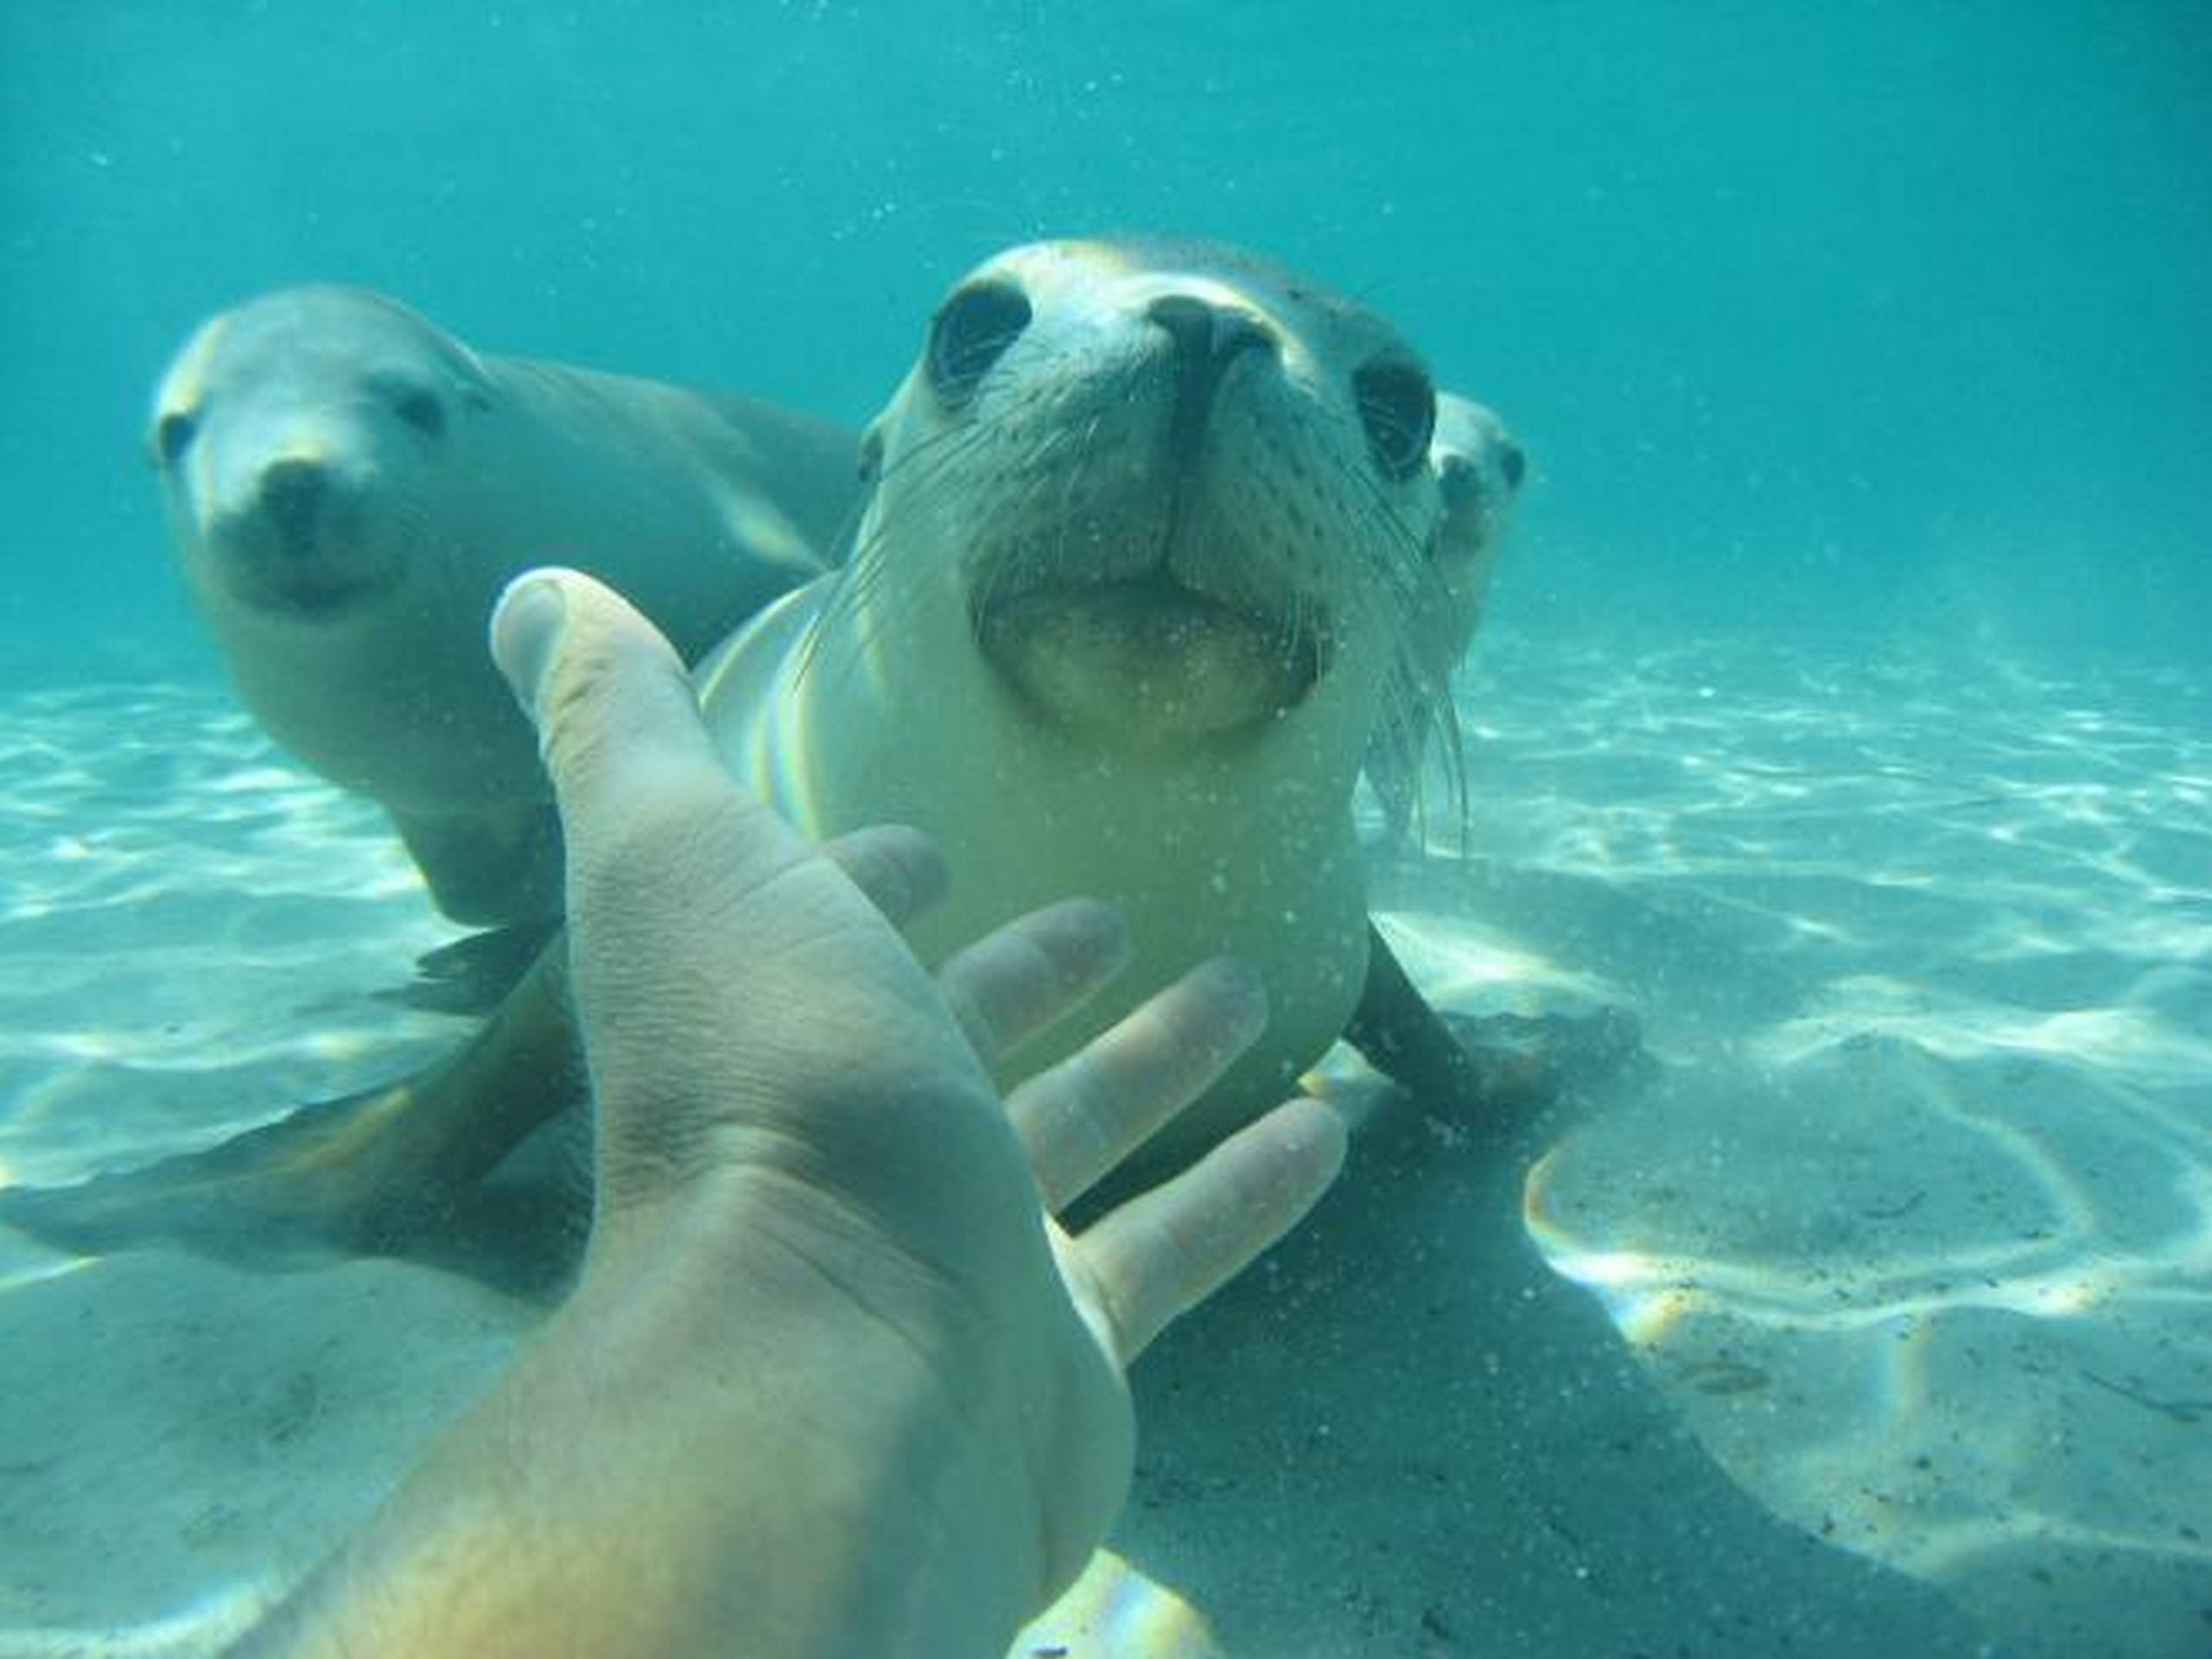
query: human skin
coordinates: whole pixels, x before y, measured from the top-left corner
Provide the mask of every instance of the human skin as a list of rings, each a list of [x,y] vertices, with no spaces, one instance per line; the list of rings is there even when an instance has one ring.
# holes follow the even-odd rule
[[[511,587],[493,620],[493,654],[537,724],[566,832],[572,974],[595,1102],[598,1209],[578,1287],[486,1396],[453,1427],[363,1530],[235,1652],[241,1656],[996,1656],[1079,1573],[1126,1496],[1135,1434],[1124,1370],[1154,1335],[1287,1230],[1328,1185],[1344,1153],[1342,1124],[1317,1102],[1288,1102],[1179,1175],[1071,1235],[1052,1219],[1221,1073],[1265,1023],[1257,981],[1231,962],[1203,964],[1066,1062],[1002,1095],[988,1071],[994,1058],[1108,981],[1126,950],[1116,918],[1080,900],[1026,917],[926,973],[896,931],[944,882],[935,854],[912,831],[873,830],[817,849],[741,789],[717,760],[676,654],[618,595],[573,572],[537,572]]]

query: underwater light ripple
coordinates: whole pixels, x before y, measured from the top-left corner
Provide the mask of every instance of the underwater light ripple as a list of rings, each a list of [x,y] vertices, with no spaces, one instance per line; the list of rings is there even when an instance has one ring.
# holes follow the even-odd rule
[[[261,1582],[243,1582],[216,1586],[173,1612],[120,1629],[65,1630],[48,1627],[10,1629],[0,1626],[0,1653],[10,1659],[85,1659],[96,1654],[101,1659],[176,1659],[219,1652],[267,1614],[275,1597],[272,1587]]]
[[[2148,1279],[2158,1263],[2074,1262],[2031,1272],[2007,1268],[2002,1254],[1985,1264],[1970,1283],[1958,1282],[1966,1269],[1955,1256],[1885,1276],[1892,1281],[1942,1272],[1943,1286],[1879,1290],[1839,1307],[1833,1282],[1789,1277],[1766,1268],[1713,1258],[1587,1246],[1546,1212],[1545,1202],[1557,1149],[1534,1166],[1523,1189],[1523,1226],[1556,1273],[1593,1291],[1623,1334],[1641,1344],[1656,1341],[1683,1319],[1700,1313],[1723,1313],[1770,1328],[1837,1332],[1907,1323],[1936,1315],[1981,1308],[2045,1319],[2075,1317],[2116,1299],[2146,1293],[2212,1304],[2212,1294],[2183,1294]],[[2179,1252],[2186,1260],[2192,1240],[2183,1239]]]

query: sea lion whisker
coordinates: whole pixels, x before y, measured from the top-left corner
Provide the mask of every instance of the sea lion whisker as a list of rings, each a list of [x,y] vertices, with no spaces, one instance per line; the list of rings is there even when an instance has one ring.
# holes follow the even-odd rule
[[[803,683],[819,666],[822,640],[834,634],[850,644],[848,666],[839,672],[849,673],[860,659],[865,630],[859,626],[863,608],[877,604],[890,563],[876,556],[888,531],[882,517],[863,509],[853,544],[834,583],[803,632],[794,669],[794,682]],[[906,454],[894,457],[877,476],[871,503],[889,486],[903,492],[925,491],[936,475],[984,440],[971,428],[960,426],[923,438]]]
[[[1057,532],[1052,557],[1056,565],[1065,566],[1071,558],[1069,540],[1075,515],[1072,505],[1093,455],[1101,417],[1093,412],[1071,444],[1071,462],[1062,472],[1060,511],[1053,517]]]
[[[1289,610],[1289,632],[1285,656],[1286,662],[1295,664],[1310,640],[1316,658],[1315,679],[1325,677],[1329,665],[1325,658],[1330,643],[1317,625],[1317,601],[1302,591],[1294,594]]]
[[[1387,537],[1374,547],[1383,575],[1396,585],[1400,598],[1410,603],[1418,594],[1419,573],[1427,572],[1431,566],[1429,539],[1419,535],[1408,524],[1369,466],[1338,456],[1332,456],[1338,470],[1362,493],[1378,517]]]
[[[971,420],[926,437],[883,475],[888,480],[895,472],[899,496],[915,512],[931,512],[933,494],[955,467],[989,448],[993,436],[986,426]],[[869,557],[857,561],[857,577],[842,597],[849,610],[865,606],[871,614],[903,612],[906,602],[890,584],[905,580],[918,585],[932,576],[928,568],[910,562],[899,563],[874,556],[888,537],[892,528],[887,518],[880,519],[870,539]],[[849,629],[854,647],[850,659],[856,666],[865,637],[862,629]]]
[[[1467,806],[1459,727],[1449,690],[1449,664],[1432,664],[1410,639],[1399,637],[1384,677],[1374,743],[1408,794],[1402,803],[1417,826],[1426,830],[1429,808],[1424,783],[1426,758],[1433,742],[1438,747],[1446,772],[1446,798],[1459,825],[1460,845],[1465,845]],[[1344,468],[1369,493],[1383,534],[1376,539],[1376,569],[1383,590],[1358,589],[1354,599],[1363,611],[1385,607],[1395,613],[1387,631],[1402,637],[1407,623],[1449,607],[1452,599],[1427,545],[1412,534],[1363,467]]]
[[[969,601],[970,632],[980,645],[985,621],[990,616],[998,592],[1017,567],[1019,549],[1009,546],[983,564],[981,585]],[[1046,464],[1070,446],[1069,435],[1055,433],[1042,445],[1007,513],[1016,523],[1025,522],[1031,505],[1041,496],[1052,480]]]
[[[1433,747],[1437,752],[1445,773],[1446,799],[1456,825],[1458,849],[1463,856],[1468,846],[1470,803],[1465,787],[1464,741],[1451,688],[1449,668],[1427,663],[1410,643],[1402,643],[1383,695],[1397,763],[1412,791],[1408,805],[1416,830],[1427,835],[1429,802],[1425,785],[1425,761]]]

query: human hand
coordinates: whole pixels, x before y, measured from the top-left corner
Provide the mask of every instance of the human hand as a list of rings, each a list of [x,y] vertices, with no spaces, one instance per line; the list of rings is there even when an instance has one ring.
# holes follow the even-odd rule
[[[572,969],[599,1113],[600,1212],[577,1306],[588,1311],[650,1285],[695,1358],[714,1324],[672,1313],[690,1304],[746,1308],[739,1346],[766,1325],[783,1332],[783,1379],[817,1411],[849,1426],[890,1402],[959,1454],[923,1549],[941,1582],[1019,1622],[1072,1579],[1120,1506],[1129,1472],[1132,1429],[1122,1371],[1155,1333],[1287,1229],[1332,1178],[1342,1155],[1342,1128],[1317,1102],[1294,1102],[1251,1126],[1189,1171],[1070,1237],[1045,1216],[1085,1190],[1221,1073],[1264,1023],[1257,982],[1227,963],[1204,966],[1071,1058],[999,1099],[986,1064],[1109,977],[1122,956],[1118,925],[1096,905],[1065,904],[1017,922],[949,961],[933,984],[894,931],[942,882],[934,857],[911,832],[871,831],[824,856],[739,787],[719,760],[676,656],[634,610],[589,579],[562,572],[518,582],[494,620],[495,653],[537,722],[568,836]],[[896,1365],[850,1363],[874,1349],[898,1355]],[[804,1335],[837,1332],[835,1358]]]

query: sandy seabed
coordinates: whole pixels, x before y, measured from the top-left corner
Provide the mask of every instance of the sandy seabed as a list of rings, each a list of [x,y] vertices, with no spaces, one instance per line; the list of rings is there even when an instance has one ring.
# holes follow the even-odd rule
[[[1145,1445],[1117,1548],[1142,1574],[1102,1575],[1017,1651],[1123,1655],[1986,1656],[2157,1659],[2212,1653],[2212,689],[2179,671],[2119,664],[2061,676],[1904,651],[1852,659],[1716,641],[1650,656],[1504,639],[1459,688],[1471,804],[1468,833],[1375,838],[1376,909],[1409,968],[1442,1006],[1471,1013],[1632,1007],[1656,1062],[1497,1146],[1446,1122],[1422,1124],[1418,1173],[1357,1169],[1300,1235],[1148,1356],[1136,1378]],[[49,1184],[175,1153],[422,1064],[461,1039],[466,1025],[386,1000],[419,953],[450,938],[376,813],[292,769],[218,690],[85,685],[0,697],[0,1180]],[[359,1519],[435,1427],[509,1356],[540,1313],[471,1282],[386,1261],[261,1274],[160,1251],[80,1261],[0,1230],[0,1656],[208,1652]],[[1320,1086],[1365,1110],[1376,1085],[1338,1056]]]

